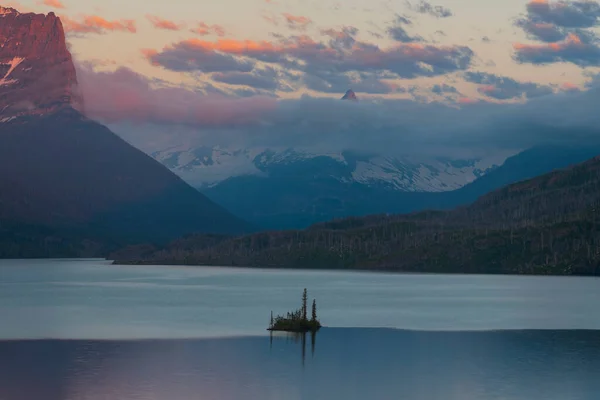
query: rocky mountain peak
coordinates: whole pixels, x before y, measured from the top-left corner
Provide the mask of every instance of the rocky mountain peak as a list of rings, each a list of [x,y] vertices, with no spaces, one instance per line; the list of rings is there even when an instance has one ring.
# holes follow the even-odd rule
[[[0,121],[23,115],[42,115],[69,106],[82,107],[82,101],[77,91],[77,81],[75,68],[66,43],[64,31],[61,21],[54,13],[45,14],[21,13],[11,8],[0,7]]]
[[[342,98],[342,100],[349,100],[356,101],[358,100],[356,95],[353,90],[349,89]]]
[[[0,6],[0,16],[6,15],[9,14],[19,14],[19,12],[13,8]]]

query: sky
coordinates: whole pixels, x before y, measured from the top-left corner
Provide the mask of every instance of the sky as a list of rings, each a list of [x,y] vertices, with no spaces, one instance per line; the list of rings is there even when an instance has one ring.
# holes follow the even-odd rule
[[[583,131],[597,122],[593,105],[600,68],[600,3],[596,1],[506,0],[413,0],[409,1],[349,0],[242,0],[149,2],[140,0],[23,0],[11,4],[22,11],[55,12],[61,17],[76,64],[88,114],[131,133],[132,140],[157,144],[172,141],[177,134],[213,145],[305,145],[314,144],[362,147],[365,141],[378,152],[393,145],[404,149],[429,148],[435,143],[486,142],[520,147],[565,137],[562,133],[542,134],[540,128],[552,124],[575,138],[574,127]],[[356,105],[337,101],[347,89],[353,89],[361,101]],[[168,125],[169,136],[155,134]],[[510,132],[498,130],[498,124],[512,127]]]

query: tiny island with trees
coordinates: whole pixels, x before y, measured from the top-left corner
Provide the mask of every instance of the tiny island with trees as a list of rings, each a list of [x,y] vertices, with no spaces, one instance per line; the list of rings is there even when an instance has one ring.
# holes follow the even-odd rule
[[[271,311],[271,318],[269,328],[266,330],[273,331],[298,332],[300,333],[313,332],[317,331],[322,327],[317,317],[317,313],[316,300],[313,300],[311,318],[308,320],[307,311],[307,301],[308,303],[307,289],[305,288],[303,292],[301,309],[300,307],[297,311],[288,312],[286,316],[279,316],[273,317],[273,313]]]

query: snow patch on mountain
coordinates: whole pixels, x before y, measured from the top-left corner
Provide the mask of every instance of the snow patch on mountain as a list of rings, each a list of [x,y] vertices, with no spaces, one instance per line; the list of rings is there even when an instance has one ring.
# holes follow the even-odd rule
[[[353,181],[367,185],[379,185],[386,186],[390,189],[402,191],[436,192],[456,190],[472,182],[498,166],[502,165],[507,158],[515,154],[514,151],[502,151],[481,159],[459,160],[447,160],[436,158],[427,159],[410,157],[397,158],[389,157],[374,157],[364,161],[358,161],[352,175]]]
[[[16,83],[19,81],[12,79],[11,80],[7,79],[19,64],[20,64],[26,59],[22,57],[14,57],[10,62],[6,63],[0,63],[0,64],[5,65],[9,65],[10,67],[2,79],[0,79],[0,86],[5,85]]]
[[[456,160],[437,158],[366,156],[357,156],[349,152],[335,153],[318,153],[305,149],[266,148],[230,149],[219,147],[209,147],[187,148],[181,146],[154,152],[152,156],[195,187],[212,187],[229,178],[250,175],[266,177],[278,168],[285,166],[292,166],[299,163],[310,163],[313,159],[326,157],[340,164],[340,172],[336,175],[327,177],[347,183],[357,183],[370,186],[378,186],[397,191],[417,191],[438,192],[458,189],[504,163],[507,158],[519,151],[499,151],[484,157],[462,160]]]

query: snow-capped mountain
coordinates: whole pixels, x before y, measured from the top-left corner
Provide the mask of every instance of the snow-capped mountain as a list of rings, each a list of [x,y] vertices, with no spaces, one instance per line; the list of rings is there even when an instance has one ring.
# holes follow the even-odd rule
[[[409,192],[437,192],[455,190],[473,181],[499,166],[516,151],[499,151],[486,157],[466,159],[447,159],[431,157],[399,157],[372,155],[362,155],[349,151],[337,153],[317,153],[302,149],[263,148],[233,149],[200,147],[191,149],[173,148],[155,152],[151,155],[192,185],[201,188],[214,186],[229,178],[250,175],[266,177],[297,164],[307,165],[314,161],[327,159],[335,164],[338,168],[311,172],[322,176],[324,174],[342,183],[381,187],[391,190]]]

